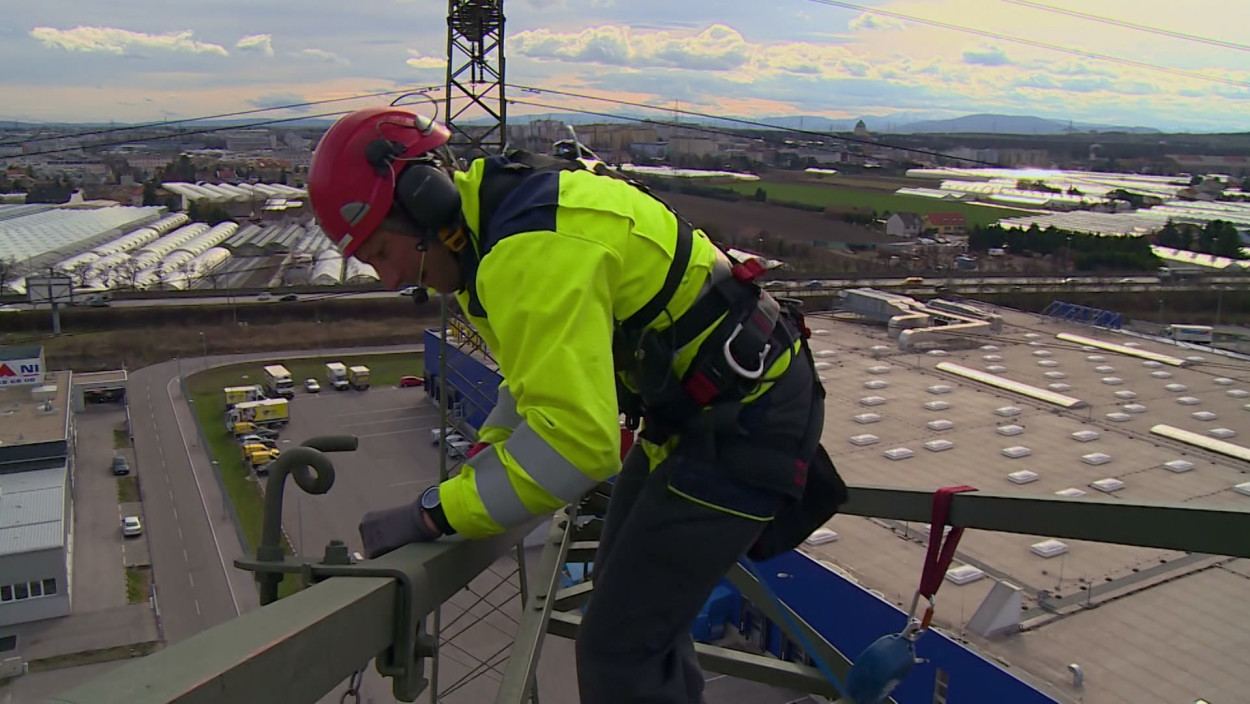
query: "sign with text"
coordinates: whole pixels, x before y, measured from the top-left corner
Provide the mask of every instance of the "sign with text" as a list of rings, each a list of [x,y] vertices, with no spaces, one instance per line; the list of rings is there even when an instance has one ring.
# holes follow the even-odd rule
[[[44,359],[41,353],[39,357],[20,359],[14,359],[0,360],[0,387],[31,385],[39,385],[43,384],[45,373]]]

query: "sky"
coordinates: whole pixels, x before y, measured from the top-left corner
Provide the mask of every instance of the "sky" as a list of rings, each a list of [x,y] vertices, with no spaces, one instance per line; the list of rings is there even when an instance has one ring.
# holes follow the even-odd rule
[[[1250,50],[1238,29],[1250,26],[1250,4],[1244,0],[1201,0],[1201,10],[1155,0],[860,0],[849,9],[811,0],[505,0],[508,83],[739,117],[818,115],[836,119],[891,115],[894,123],[977,113],[1028,115],[1092,123],[1153,127],[1170,131],[1250,131]],[[446,0],[302,0],[296,3],[255,0],[48,0],[21,3],[9,0],[0,22],[0,120],[128,122],[186,118],[402,89],[441,86],[445,80]],[[620,105],[510,89],[509,97],[557,107],[510,106],[511,113],[560,111],[567,107],[619,113]],[[1067,9],[1236,45],[1216,46],[1048,11],[1044,7]],[[327,113],[380,103],[377,97],[257,114],[257,120]],[[976,29],[980,35],[874,13],[862,8]],[[1066,46],[1068,53],[1040,47],[1036,43]],[[1124,59],[1110,62],[1081,52]]]

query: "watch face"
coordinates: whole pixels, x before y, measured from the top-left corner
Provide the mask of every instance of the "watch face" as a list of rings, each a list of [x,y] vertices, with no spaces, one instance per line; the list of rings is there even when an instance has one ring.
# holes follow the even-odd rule
[[[439,487],[436,485],[425,490],[421,496],[420,502],[422,507],[427,510],[431,510],[439,506]]]

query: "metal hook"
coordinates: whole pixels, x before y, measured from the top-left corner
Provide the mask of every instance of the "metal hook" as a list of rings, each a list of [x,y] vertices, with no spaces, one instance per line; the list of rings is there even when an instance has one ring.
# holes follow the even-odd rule
[[[733,356],[730,347],[742,330],[743,326],[740,322],[723,345],[723,353],[728,364],[735,373],[749,380],[755,380],[762,376],[765,370],[765,360],[771,349],[771,343],[765,343],[764,347],[759,356],[759,367],[755,370],[748,370],[742,367]]]

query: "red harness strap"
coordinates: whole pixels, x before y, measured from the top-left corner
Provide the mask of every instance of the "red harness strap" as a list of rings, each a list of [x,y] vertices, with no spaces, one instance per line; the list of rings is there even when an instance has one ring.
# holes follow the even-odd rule
[[[928,628],[934,612],[934,598],[952,561],[964,529],[960,527],[952,527],[948,535],[944,535],[949,518],[951,504],[955,494],[976,491],[975,487],[964,485],[939,488],[934,495],[928,548],[922,573],[918,595],[930,601],[920,625],[922,629]]]

